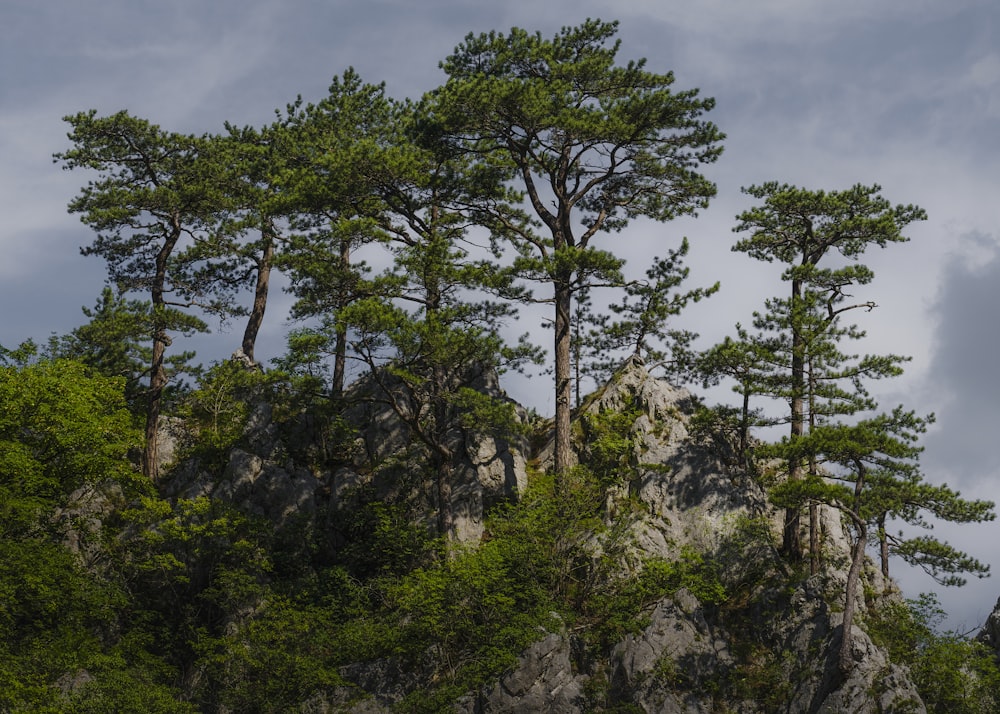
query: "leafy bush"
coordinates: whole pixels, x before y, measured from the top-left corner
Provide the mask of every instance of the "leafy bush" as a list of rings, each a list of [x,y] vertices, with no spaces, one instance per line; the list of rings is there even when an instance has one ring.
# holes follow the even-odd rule
[[[82,485],[114,480],[121,484],[127,493],[149,492],[149,484],[138,477],[127,457],[129,450],[141,443],[125,405],[122,380],[93,376],[85,365],[67,360],[33,363],[23,367],[0,367],[0,536],[14,536],[43,526],[43,516],[64,502],[68,495]]]
[[[685,588],[704,605],[715,605],[726,601],[727,595],[716,568],[699,553],[691,548],[683,548],[678,560],[670,561],[659,558],[651,558],[645,561],[640,572],[634,577],[621,579],[610,584],[606,590],[595,594],[588,603],[586,613],[593,626],[594,641],[602,647],[609,647],[626,635],[637,633],[648,624],[648,609],[665,597],[673,595]]]
[[[888,650],[891,660],[909,667],[911,676],[928,710],[961,714],[983,714],[1000,712],[1000,671],[993,653],[984,646],[952,632],[938,633],[935,628],[945,616],[934,595],[922,594],[919,598],[902,602],[892,602],[867,615],[865,622],[869,633],[875,642]]]

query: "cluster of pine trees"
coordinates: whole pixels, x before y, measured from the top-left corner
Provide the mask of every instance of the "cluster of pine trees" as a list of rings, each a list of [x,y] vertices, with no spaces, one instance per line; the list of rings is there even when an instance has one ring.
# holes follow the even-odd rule
[[[781,551],[791,564],[822,568],[818,506],[840,509],[854,534],[844,619],[850,628],[858,579],[869,542],[877,542],[886,577],[890,554],[924,567],[944,582],[959,583],[961,573],[985,574],[987,566],[931,537],[890,533],[897,525],[924,525],[927,516],[961,523],[992,519],[992,503],[964,500],[952,489],[927,482],[919,468],[919,438],[933,418],[899,407],[885,412],[868,393],[871,381],[901,374],[902,355],[851,355],[849,345],[865,335],[849,318],[876,305],[850,297],[875,276],[861,261],[866,250],[906,240],[905,227],[925,217],[919,207],[890,204],[873,185],[825,193],[772,182],[744,189],[758,204],[737,217],[737,252],[784,266],[784,293],[763,305],[749,327],[702,353],[693,349],[695,334],[674,328],[671,318],[719,288],[682,289],[687,242],[653,261],[643,280],[627,281],[611,241],[624,239],[633,218],[664,222],[706,207],[716,188],[701,172],[721,155],[723,135],[706,117],[714,102],[635,61],[617,64],[616,23],[590,21],[547,38],[522,30],[469,36],[441,63],[447,81],[418,100],[396,100],[348,69],[316,104],[295,100],[264,127],[227,125],[222,133],[196,136],[172,132],[124,111],[107,117],[90,110],[68,117],[70,148],[55,157],[65,167],[92,176],[69,206],[97,235],[82,252],[105,259],[109,282],[84,326],[50,342],[41,359],[29,347],[3,351],[2,390],[21,389],[0,401],[0,488],[4,494],[3,542],[52,543],[35,539],[39,518],[83,483],[119,478],[130,497],[149,497],[163,458],[157,452],[162,413],[184,403],[182,378],[194,355],[171,349],[177,339],[208,329],[207,319],[244,320],[241,353],[253,365],[274,271],[282,272],[295,299],[291,316],[301,322],[274,368],[294,375],[335,412],[341,405],[348,375],[364,370],[425,450],[436,488],[437,533],[446,540],[452,532],[452,434],[472,421],[480,429],[513,428],[512,410],[476,389],[481,374],[540,361],[540,350],[524,338],[513,343],[500,337],[520,305],[549,305],[554,363],[554,492],[571,481],[573,391],[584,375],[603,377],[632,352],[678,379],[733,384],[742,404],[711,411],[716,428],[729,430],[743,470],[771,485],[772,502],[785,511]],[[25,423],[18,406],[29,388],[46,395],[65,384],[57,420]],[[608,311],[596,315],[591,303],[595,289],[619,290]],[[752,430],[781,423],[788,430],[778,442],[761,444]],[[14,628],[50,615],[0,611]],[[127,467],[129,449],[141,450],[141,482]],[[845,646],[840,666],[852,666]]]

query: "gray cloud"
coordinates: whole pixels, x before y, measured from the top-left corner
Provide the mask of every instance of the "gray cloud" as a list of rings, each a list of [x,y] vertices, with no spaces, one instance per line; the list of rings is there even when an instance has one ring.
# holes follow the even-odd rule
[[[1000,245],[994,237],[980,232],[964,236],[962,253],[953,254],[945,265],[940,290],[932,311],[936,324],[933,357],[928,370],[928,386],[941,405],[938,409],[940,426],[927,440],[927,461],[937,469],[951,474],[953,482],[959,485],[971,485],[985,479],[999,482],[1000,454],[995,447],[1000,409],[1000,316]]]

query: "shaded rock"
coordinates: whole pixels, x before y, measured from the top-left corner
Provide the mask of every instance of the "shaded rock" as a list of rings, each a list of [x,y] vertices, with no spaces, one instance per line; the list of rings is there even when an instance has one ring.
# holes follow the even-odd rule
[[[984,644],[995,652],[998,659],[1000,659],[1000,600],[999,598],[996,605],[988,617],[982,629],[977,635],[976,640]]]
[[[692,440],[687,424],[696,407],[691,392],[650,376],[640,359],[630,358],[586,407],[586,413],[595,414],[611,411],[637,413],[630,435],[635,443],[632,460],[638,473],[629,485],[630,491],[649,507],[652,518],[647,518],[639,535],[640,546],[647,554],[665,557],[676,555],[678,544],[692,545],[701,551],[715,551],[742,519],[766,514],[769,510],[765,492],[742,473],[723,462],[716,448]]]
[[[406,416],[418,408],[399,381],[387,375],[380,375],[381,383],[372,379],[362,380],[351,387],[344,400],[353,405],[345,411],[345,419],[356,428],[357,433],[350,465],[338,469],[331,478],[329,509],[333,518],[338,510],[351,505],[349,499],[353,490],[366,485],[378,499],[401,499],[416,503],[429,524],[436,519],[435,487],[429,475],[416,477],[412,465],[426,458],[426,453],[404,418],[391,405],[385,391],[390,391],[397,408]],[[456,428],[447,433],[448,447],[454,455],[451,503],[454,520],[453,538],[461,542],[476,542],[483,536],[485,513],[495,504],[516,498],[527,483],[526,442],[514,442],[497,434]],[[510,401],[500,387],[495,371],[486,371],[469,380],[477,389],[502,401]]]
[[[502,677],[495,686],[478,694],[461,698],[454,710],[471,714],[493,714],[523,712],[549,712],[553,714],[578,714],[585,711],[584,685],[587,678],[573,673],[570,643],[564,635],[552,633],[529,647],[519,659],[513,671]]]
[[[388,658],[372,661],[352,664],[339,668],[340,675],[346,680],[356,685],[362,691],[372,695],[371,701],[358,702],[364,707],[358,711],[380,711],[371,709],[371,705],[390,706],[399,702],[410,692],[429,681],[434,670],[426,664],[415,663],[396,658]]]
[[[715,710],[710,682],[723,681],[733,665],[726,638],[708,623],[698,600],[687,590],[681,589],[674,597],[661,600],[654,609],[649,625],[639,635],[630,635],[615,647],[611,655],[611,693],[617,701],[629,701],[638,704],[646,711],[669,712],[707,712]]]
[[[631,530],[638,555],[675,560],[686,547],[713,562],[729,587],[741,590],[745,606],[724,613],[705,609],[684,589],[655,605],[647,628],[615,645],[607,664],[612,699],[651,712],[767,711],[780,702],[782,712],[826,712],[925,711],[906,670],[890,663],[887,657],[857,625],[850,634],[856,667],[846,681],[841,681],[837,666],[850,540],[837,510],[822,507],[819,513],[823,536],[824,572],[789,589],[784,565],[774,548],[782,514],[770,507],[765,490],[726,459],[715,442],[703,443],[693,438],[687,425],[697,405],[689,393],[650,376],[640,360],[631,359],[583,408],[590,415],[611,411],[637,414],[628,432],[635,445],[632,460],[638,474],[627,483],[627,494],[647,507],[634,520]],[[739,682],[744,676],[770,677],[773,684],[772,705],[741,699]],[[881,593],[893,589],[875,568],[868,567],[862,580]],[[755,649],[767,657],[767,673],[756,672]],[[865,612],[865,598],[859,583],[859,613]],[[551,458],[551,443],[543,452],[543,459]]]
[[[78,557],[81,563],[86,567],[100,571],[104,564],[107,554],[102,538],[102,529],[105,520],[123,506],[125,498],[121,487],[117,482],[110,481],[97,484],[85,484],[70,494],[64,507],[56,510],[51,518],[61,534],[63,544]]]
[[[731,600],[719,608],[706,604],[684,588],[652,605],[647,626],[605,650],[580,653],[580,641],[563,633],[545,633],[521,654],[515,667],[499,679],[461,697],[454,710],[471,714],[498,712],[585,712],[593,703],[590,698],[603,685],[608,706],[624,705],[643,712],[831,712],[925,711],[910,678],[856,625],[848,634],[855,667],[844,680],[837,666],[850,539],[836,510],[820,508],[824,558],[823,573],[796,582],[774,548],[781,515],[770,507],[765,490],[722,453],[717,445],[692,437],[690,424],[697,405],[691,394],[650,376],[640,360],[631,360],[585,405],[584,413],[619,412],[636,415],[627,429],[633,445],[630,469],[606,493],[606,521],[621,525],[633,536],[621,566],[624,573],[648,556],[674,561],[690,550],[706,560],[725,583]],[[427,454],[406,423],[374,390],[393,387],[363,382],[351,388],[347,418],[358,434],[345,457],[319,474],[292,463],[292,435],[278,432],[266,405],[254,409],[242,447],[231,451],[223,472],[212,477],[195,462],[176,469],[170,488],[173,496],[220,498],[268,518],[280,527],[298,518],[311,518],[325,528],[363,498],[406,501],[425,523],[434,523],[436,489],[420,464]],[[475,542],[483,536],[484,519],[492,505],[516,497],[527,484],[526,444],[487,433],[470,433],[456,428],[448,437],[454,454],[452,500],[457,540]],[[420,663],[391,658],[341,667],[340,676],[355,685],[310,698],[308,711],[383,712],[435,679],[432,649]],[[981,637],[995,648],[1000,642],[1000,603]],[[862,579],[875,592],[891,589],[875,568],[868,567]],[[494,375],[484,375],[480,387],[503,399]],[[750,700],[761,687],[770,687],[768,703]],[[868,605],[859,583],[859,624]],[[542,451],[542,464],[551,463],[551,444]],[[587,444],[578,444],[578,453],[587,455]]]

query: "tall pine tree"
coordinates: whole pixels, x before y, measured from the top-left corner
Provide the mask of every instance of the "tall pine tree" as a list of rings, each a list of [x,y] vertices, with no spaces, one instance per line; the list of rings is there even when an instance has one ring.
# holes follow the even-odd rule
[[[107,117],[97,117],[95,110],[65,117],[72,129],[68,136],[74,147],[55,156],[68,169],[86,168],[99,173],[69,205],[69,211],[81,214],[81,219],[98,233],[93,243],[81,250],[86,255],[97,255],[105,259],[111,281],[121,292],[148,295],[151,306],[151,350],[144,451],[142,461],[143,473],[154,480],[158,472],[158,430],[164,390],[169,380],[164,358],[174,336],[207,329],[203,321],[185,309],[198,305],[201,295],[198,287],[184,282],[185,271],[178,269],[177,254],[191,241],[197,240],[212,223],[224,198],[219,191],[221,166],[205,159],[208,139],[170,132],[124,111]]]
[[[781,395],[789,405],[788,421],[791,441],[807,434],[810,396],[820,382],[810,376],[810,366],[815,371],[824,359],[831,363],[827,384],[837,384],[836,367],[830,357],[823,358],[821,345],[836,346],[837,339],[829,330],[835,329],[840,314],[854,307],[871,307],[874,303],[844,304],[849,286],[870,283],[873,271],[857,261],[868,248],[907,240],[902,230],[912,222],[927,218],[923,210],[914,206],[893,206],[879,194],[880,187],[857,185],[845,191],[829,192],[808,190],[771,182],[743,190],[763,203],[740,214],[734,232],[750,234],[737,242],[733,249],[762,261],[786,264],[782,279],[790,284],[789,297],[772,301],[768,313],[758,318],[762,328],[780,333],[788,359]],[[786,509],[782,548],[787,557],[797,561],[802,555],[799,506],[791,505]],[[789,481],[801,479],[805,464],[795,456],[787,460]],[[833,254],[847,260],[845,266],[827,267]]]
[[[570,439],[572,328],[572,295],[593,283],[620,284],[621,258],[594,245],[600,233],[619,233],[637,216],[663,222],[706,206],[716,189],[698,170],[720,156],[722,133],[702,116],[714,106],[713,100],[699,98],[696,90],[673,91],[674,75],[648,72],[644,60],[615,64],[620,42],[614,39],[618,24],[589,20],[576,27],[565,27],[551,39],[516,28],[505,34],[469,35],[441,65],[449,79],[433,96],[452,143],[508,172],[511,183],[526,196],[526,213],[518,218],[507,206],[487,205],[496,215],[496,225],[516,251],[515,272],[524,279],[547,286],[552,295],[542,298],[553,305],[555,388],[555,470],[558,475],[572,466]]]

